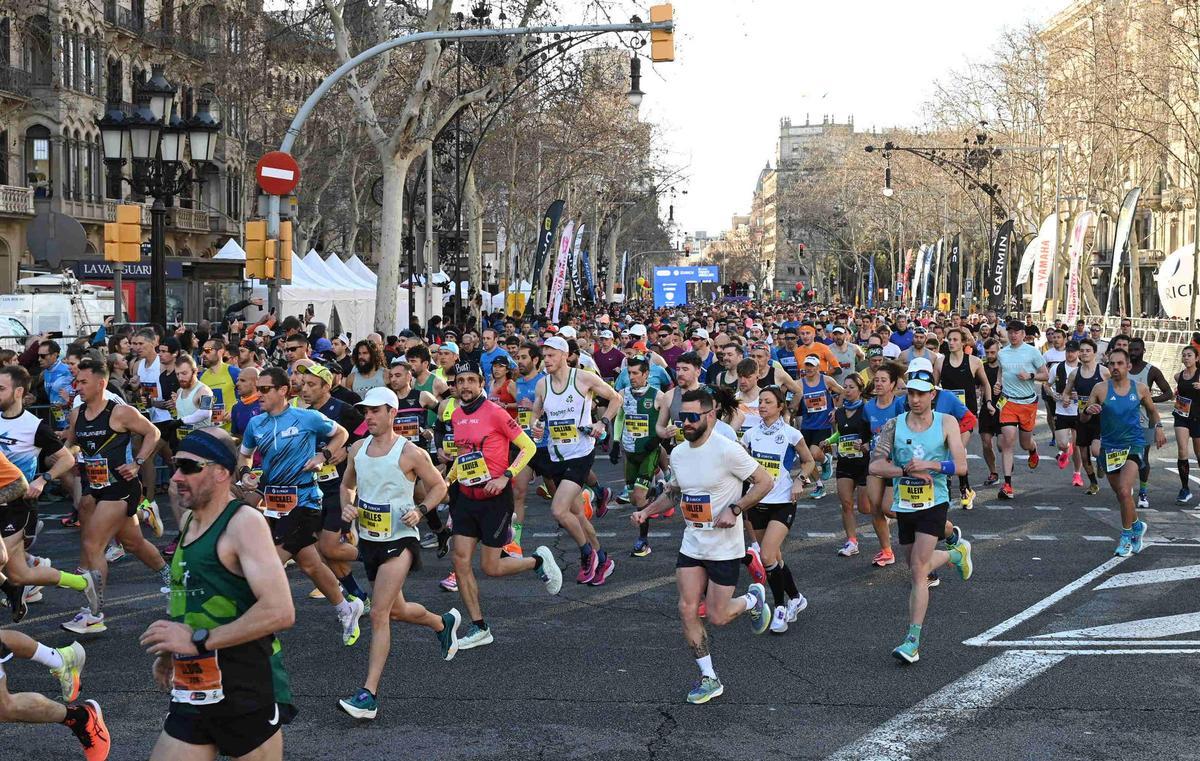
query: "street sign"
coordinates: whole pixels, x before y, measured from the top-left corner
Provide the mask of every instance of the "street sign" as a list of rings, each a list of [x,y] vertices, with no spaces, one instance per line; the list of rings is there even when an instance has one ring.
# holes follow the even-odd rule
[[[300,177],[300,172],[297,162],[290,154],[280,151],[272,151],[263,155],[258,162],[256,169],[256,176],[259,186],[267,193],[273,195],[287,195],[297,187]]]
[[[967,299],[971,298],[974,292],[974,282],[972,278],[964,278],[964,295]]]

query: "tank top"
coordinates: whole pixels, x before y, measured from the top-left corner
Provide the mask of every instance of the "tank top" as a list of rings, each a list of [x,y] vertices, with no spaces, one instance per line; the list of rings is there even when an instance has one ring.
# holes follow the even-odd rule
[[[180,420],[197,412],[196,396],[198,392],[205,388],[203,384],[195,381],[191,388],[187,390],[180,388],[176,397],[176,404],[173,417]],[[210,423],[211,421],[201,421],[193,424],[181,423],[177,433],[180,440],[193,430],[204,427]]]
[[[88,489],[99,490],[125,480],[115,471],[118,467],[129,463],[132,457],[131,438],[129,432],[116,432],[111,429],[111,414],[117,403],[110,400],[94,419],[88,419],[86,404],[78,413],[75,430],[75,437],[80,449],[79,457]]]
[[[356,523],[359,539],[377,542],[384,542],[407,537],[419,538],[418,528],[406,526],[402,520],[404,515],[415,508],[413,496],[414,484],[399,469],[397,464],[409,442],[404,438],[399,439],[399,448],[394,444],[383,456],[373,456],[367,453],[374,436],[367,436],[353,459],[357,481],[357,495],[358,517]]]
[[[648,385],[637,394],[631,387],[622,392],[624,420],[622,436],[622,447],[625,452],[643,455],[659,446],[656,431],[658,413],[655,403],[660,390]]]
[[[871,423],[865,413],[865,403],[851,409],[844,405],[835,412],[834,423],[838,438],[835,451],[839,459],[843,460],[846,465],[860,465],[864,468],[867,466],[867,453],[857,449],[855,445],[861,442],[871,444],[873,440]]]
[[[832,425],[834,407],[832,393],[828,390],[824,374],[818,376],[818,384],[810,386],[803,377],[800,382],[802,390],[801,409],[802,417],[800,431],[831,429]]]
[[[196,629],[211,629],[234,622],[258,601],[247,580],[223,567],[217,552],[218,541],[243,503],[233,499],[206,532],[186,544],[181,540],[170,566],[169,618]],[[274,703],[276,698],[272,660],[274,645],[274,635],[265,635],[252,641],[212,651],[200,656],[175,656],[172,702],[204,708],[206,713],[229,715],[244,714]],[[192,519],[190,515],[182,530],[185,537]]]
[[[592,401],[590,395],[580,392],[576,383],[577,370],[571,369],[565,387],[561,390],[555,389],[552,375],[547,377],[546,393],[543,408],[547,422],[546,427],[549,434],[549,449],[552,461],[557,462],[585,457],[593,451],[595,441],[592,436],[580,432],[579,427],[592,424]]]
[[[420,432],[427,411],[422,407],[420,399],[423,392],[416,388],[410,388],[409,392],[399,399],[399,404],[394,418],[393,429],[397,435],[421,447],[422,443]]]
[[[932,423],[927,430],[918,432],[908,427],[907,420],[910,413],[905,413],[897,417],[891,459],[893,464],[902,467],[915,459],[924,459],[938,462],[949,459],[949,450],[946,446],[941,413],[932,412]],[[898,512],[914,512],[931,508],[949,501],[946,475],[934,472],[931,484],[921,479],[902,476],[893,479],[893,511]]]
[[[978,411],[976,382],[971,370],[970,357],[964,354],[961,364],[955,368],[948,354],[943,361],[940,379],[940,385],[944,390],[954,393],[973,415]]]
[[[532,410],[536,397],[536,390],[538,382],[546,375],[540,371],[530,378],[518,375],[515,379],[516,389],[516,402],[518,406],[516,418],[519,424],[528,436],[533,439],[538,448],[544,448],[547,443],[547,437],[545,431],[540,439],[534,439],[532,428]]]
[[[419,391],[424,391],[429,393],[434,396],[434,384],[437,377],[432,373],[428,373],[424,381],[414,383],[414,388]],[[426,427],[433,427],[437,419],[436,410],[429,410],[426,416]]]
[[[1101,445],[1104,450],[1136,449],[1139,455],[1145,444],[1145,426],[1140,423],[1139,414],[1141,407],[1138,389],[1138,382],[1130,375],[1130,390],[1124,394],[1117,393],[1111,380],[1106,383],[1105,399],[1100,415]]]
[[[839,383],[856,371],[855,365],[856,361],[857,353],[855,345],[849,342],[845,344],[843,349],[838,350],[836,343],[829,345],[829,349],[839,364],[839,369],[835,375]]]
[[[1149,373],[1153,366],[1150,362],[1146,362],[1142,370],[1136,374],[1130,371],[1129,376],[1132,380],[1149,388],[1149,381],[1148,379]],[[1138,416],[1139,424],[1143,429],[1149,426],[1149,416],[1139,404],[1139,411]]]
[[[1193,384],[1200,378],[1200,367],[1189,378],[1185,376],[1186,370],[1181,371],[1177,378],[1177,388],[1173,413],[1177,418],[1192,419],[1200,415],[1200,405],[1193,404],[1200,399],[1200,389],[1195,388]]]
[[[1097,364],[1093,375],[1085,377],[1081,365],[1077,372],[1074,384],[1074,389],[1080,400],[1086,401],[1090,396],[1095,386],[1102,381],[1102,377],[1099,364]]]
[[[443,411],[435,426],[435,441],[440,437],[439,446],[446,450],[447,455],[453,458],[457,456],[458,452],[451,420],[452,415],[457,403],[457,398],[449,398]]]
[[[356,366],[351,374],[352,391],[364,397],[369,390],[376,387],[386,386],[386,368],[378,368],[373,374],[366,376],[361,375]]]
[[[742,399],[741,392],[737,392],[738,410],[743,413],[743,419],[738,431],[739,436],[751,429],[758,426],[761,422],[761,418],[758,413],[758,408],[759,402],[757,398],[753,401],[745,401]]]
[[[229,416],[233,406],[237,401],[235,382],[229,364],[221,363],[218,368],[206,368],[198,380],[212,391],[212,424],[220,426],[227,431],[231,431],[231,426]]]
[[[517,419],[517,411],[507,405],[515,404],[516,398],[510,391],[507,383],[496,386],[494,383],[492,389],[487,398],[492,401],[505,410],[513,419]]]
[[[1050,379],[1055,392],[1061,396],[1065,390],[1070,374],[1080,368],[1078,363],[1073,367],[1069,367],[1065,361],[1054,363],[1050,372]],[[1060,398],[1055,401],[1055,415],[1078,416],[1078,402]]]
[[[164,422],[170,419],[170,414],[165,410],[152,407],[151,403],[163,399],[161,380],[162,367],[157,355],[153,362],[148,365],[143,358],[138,361],[136,374],[139,387],[138,392],[135,396],[137,409],[145,415],[153,422]]]

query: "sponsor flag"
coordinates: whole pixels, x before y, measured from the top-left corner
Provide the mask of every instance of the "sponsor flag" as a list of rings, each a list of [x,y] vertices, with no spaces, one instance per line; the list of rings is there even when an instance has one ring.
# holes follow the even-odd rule
[[[1114,314],[1114,306],[1117,302],[1116,295],[1116,289],[1122,258],[1128,249],[1130,235],[1132,231],[1133,217],[1141,191],[1141,187],[1135,187],[1126,195],[1119,212],[1114,240],[1108,297],[1105,309],[1105,316]]]
[[[1073,324],[1078,318],[1081,310],[1081,272],[1081,268],[1084,254],[1084,242],[1088,228],[1093,222],[1096,216],[1094,212],[1085,211],[1076,218],[1071,235],[1069,254],[1068,286],[1066,301],[1066,319],[1069,324]]]
[[[567,272],[570,255],[574,222],[568,221],[561,234],[559,251],[549,295],[552,310],[551,322],[557,324],[564,290],[566,285]]]
[[[1013,219],[1008,219],[1000,227],[993,242],[989,269],[988,288],[989,300],[988,305],[991,310],[1003,311],[1007,305],[1007,285],[1014,227]]]
[[[1037,313],[1042,311],[1046,301],[1055,258],[1059,248],[1058,221],[1056,216],[1048,216],[1043,222],[1036,240],[1029,248],[1035,250],[1035,259],[1033,267],[1033,277],[1031,311]],[[1023,260],[1030,254],[1027,248]]]
[[[957,306],[960,290],[961,257],[960,246],[960,234],[955,234],[950,247],[948,259],[948,272],[946,288],[950,295],[949,310],[953,311]]]
[[[553,202],[548,207],[540,225],[534,264],[530,279],[530,291],[524,313],[527,317],[531,315],[535,307],[541,278],[541,274],[548,258],[550,249],[554,242],[555,234],[566,202],[560,199]]]

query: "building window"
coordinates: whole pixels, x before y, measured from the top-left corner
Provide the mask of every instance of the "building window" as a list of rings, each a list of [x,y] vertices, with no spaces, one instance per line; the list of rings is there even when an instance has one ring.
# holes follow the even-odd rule
[[[199,42],[206,53],[215,53],[220,51],[222,39],[218,9],[212,5],[207,5],[200,9],[197,17]]]
[[[109,199],[119,200],[123,199],[123,187],[122,174],[120,164],[114,163],[105,163],[105,197]]]
[[[28,21],[24,49],[26,57],[25,64],[25,69],[31,72],[34,85],[49,86],[52,82],[52,60],[51,29],[49,20],[44,16],[35,16]]]
[[[6,66],[11,65],[11,19],[7,18],[0,19],[0,50],[3,56],[3,64]]]
[[[72,40],[69,32],[64,29],[61,34],[61,79],[63,87],[69,89],[73,88],[73,72],[74,70]]]
[[[10,185],[9,175],[10,169],[9,164],[10,160],[9,139],[9,134],[6,129],[0,132],[0,185]]]

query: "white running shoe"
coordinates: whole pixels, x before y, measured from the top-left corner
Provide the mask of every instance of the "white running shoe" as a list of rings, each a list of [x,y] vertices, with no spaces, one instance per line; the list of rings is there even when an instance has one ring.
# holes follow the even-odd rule
[[[785,633],[788,629],[788,612],[786,606],[776,606],[770,626],[770,631],[775,634],[780,634]]]
[[[122,559],[126,554],[125,548],[117,543],[111,543],[105,551],[105,558],[108,563],[114,563]]]
[[[787,619],[789,623],[793,623],[797,620],[798,614],[807,608],[808,602],[806,598],[801,594],[798,598],[789,600],[787,607]]]
[[[81,609],[71,621],[62,624],[61,627],[66,630],[78,634],[94,634],[101,633],[107,630],[104,620],[104,614],[92,615],[91,611],[86,607]]]
[[[161,538],[164,532],[164,527],[162,522],[160,509],[156,501],[144,501],[140,512],[151,529],[156,538]]]
[[[342,632],[343,642],[345,646],[351,646],[355,644],[359,638],[360,632],[359,621],[364,612],[364,603],[359,598],[354,598],[347,601],[350,607],[350,613],[343,615],[339,615],[339,619],[342,626]]]

